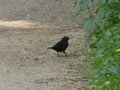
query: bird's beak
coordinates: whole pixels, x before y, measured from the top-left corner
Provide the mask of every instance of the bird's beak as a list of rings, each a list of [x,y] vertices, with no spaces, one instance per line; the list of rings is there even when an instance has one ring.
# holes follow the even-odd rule
[[[69,36],[69,39],[73,39],[73,37],[71,36]]]

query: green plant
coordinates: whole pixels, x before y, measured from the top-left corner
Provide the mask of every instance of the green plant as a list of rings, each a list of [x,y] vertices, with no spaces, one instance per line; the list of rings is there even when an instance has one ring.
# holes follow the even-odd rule
[[[119,90],[120,86],[120,50],[119,52],[120,46],[120,0],[75,0],[74,6],[76,7],[78,6],[79,8],[77,12],[72,16],[72,20],[76,20],[75,19],[80,13],[80,11],[84,11],[85,13],[89,13],[89,17],[86,19],[84,24],[85,28],[85,29],[88,33],[88,37],[86,41],[87,43],[91,43],[92,54],[91,58],[90,63],[92,69],[91,69],[90,88],[93,90]],[[95,12],[92,11],[96,10],[95,11]],[[96,9],[93,9],[94,8]]]

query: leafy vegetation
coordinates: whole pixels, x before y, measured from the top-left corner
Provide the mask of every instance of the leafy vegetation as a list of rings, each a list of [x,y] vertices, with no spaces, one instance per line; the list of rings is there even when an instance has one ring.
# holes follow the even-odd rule
[[[119,90],[120,86],[120,0],[75,0],[74,5],[75,7],[79,7],[78,8],[77,12],[72,16],[73,21],[80,13],[80,11],[84,11],[86,14],[86,12],[90,14],[89,18],[86,19],[84,24],[85,28],[85,29],[88,33],[89,34],[87,39],[86,42],[87,43],[91,43],[91,46],[90,46],[92,54],[91,56],[90,63],[91,67],[90,80],[90,89],[93,90]]]

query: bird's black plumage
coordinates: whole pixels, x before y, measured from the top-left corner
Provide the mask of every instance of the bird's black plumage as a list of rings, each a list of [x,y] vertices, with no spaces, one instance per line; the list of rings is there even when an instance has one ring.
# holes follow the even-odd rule
[[[52,49],[58,52],[59,54],[59,52],[63,52],[65,55],[65,51],[68,46],[68,42],[69,38],[68,36],[64,36],[60,41],[53,46],[48,48],[48,49]]]

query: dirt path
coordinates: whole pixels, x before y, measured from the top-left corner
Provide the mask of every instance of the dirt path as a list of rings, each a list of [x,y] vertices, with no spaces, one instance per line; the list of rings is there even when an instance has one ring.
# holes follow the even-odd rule
[[[72,23],[69,23],[70,16],[71,16],[74,11],[73,6],[72,8],[73,1],[61,0],[0,0],[0,55],[0,90],[81,90],[82,87],[86,85],[86,82],[84,82],[84,76],[81,69],[77,66],[79,63],[83,63],[83,62],[86,57],[81,52],[77,52],[83,49],[84,49],[84,44],[85,34],[82,29],[83,29],[83,25],[76,25],[76,23],[82,24],[83,20],[82,15],[81,17],[81,21],[77,21]],[[46,49],[48,47],[52,45],[59,40],[65,35],[69,35],[73,37],[74,38],[70,40],[70,45],[67,50],[68,56],[69,57],[58,57],[54,51]]]

